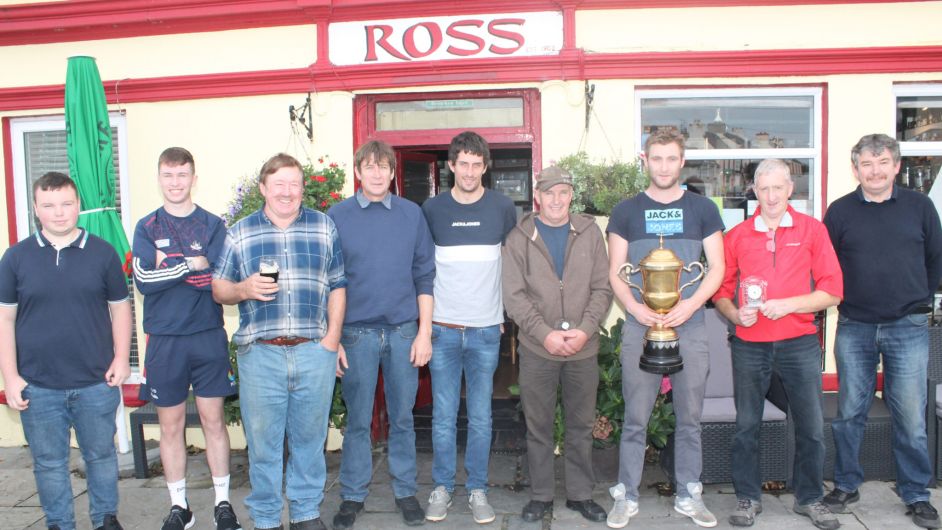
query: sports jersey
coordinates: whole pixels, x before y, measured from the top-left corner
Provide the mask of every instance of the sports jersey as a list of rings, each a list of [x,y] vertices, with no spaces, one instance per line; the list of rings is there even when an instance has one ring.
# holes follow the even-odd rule
[[[222,307],[213,300],[211,283],[213,271],[219,258],[225,238],[225,228],[220,218],[197,206],[191,214],[185,217],[177,217],[170,214],[162,207],[141,219],[136,226],[132,247],[135,285],[144,296],[144,312],[143,325],[145,333],[159,335],[187,335],[223,326]],[[205,256],[211,266],[207,269],[191,272],[184,258]],[[157,251],[167,256],[157,264]]]

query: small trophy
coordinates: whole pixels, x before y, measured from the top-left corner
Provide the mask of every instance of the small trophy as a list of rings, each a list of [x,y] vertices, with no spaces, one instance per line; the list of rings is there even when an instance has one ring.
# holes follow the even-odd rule
[[[663,236],[661,236],[659,248],[653,250],[635,267],[630,263],[626,263],[619,268],[618,275],[620,279],[640,292],[645,305],[659,314],[667,314],[680,300],[683,289],[701,280],[704,274],[704,265],[697,261],[685,266],[672,250],[663,248]],[[679,352],[679,337],[674,329],[656,324],[648,329],[644,336],[643,353],[638,364],[642,371],[657,374],[671,374],[683,369],[683,360]],[[698,267],[700,271],[696,278],[680,287],[680,271],[692,272],[693,267]],[[630,275],[642,272],[642,288],[631,282]]]
[[[740,286],[740,307],[759,308],[766,300],[767,286],[767,282],[756,276],[750,276],[741,281]]]

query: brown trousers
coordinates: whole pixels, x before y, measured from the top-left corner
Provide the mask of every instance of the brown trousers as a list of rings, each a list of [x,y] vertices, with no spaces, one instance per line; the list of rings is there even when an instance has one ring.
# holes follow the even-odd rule
[[[599,374],[597,356],[578,361],[553,361],[526,351],[521,351],[519,378],[520,393],[527,427],[527,447],[532,499],[544,502],[553,501],[555,491],[554,466],[554,425],[558,386],[562,384],[562,398],[565,420],[564,454],[565,464],[564,468],[566,493],[569,500],[578,501],[591,499],[595,482],[592,464],[592,431],[595,421],[595,408]]]

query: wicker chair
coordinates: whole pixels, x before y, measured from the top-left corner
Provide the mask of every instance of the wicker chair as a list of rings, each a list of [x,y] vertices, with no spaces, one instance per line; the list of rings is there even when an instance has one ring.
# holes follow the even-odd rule
[[[930,455],[935,463],[935,472],[934,476],[936,480],[942,480],[942,326],[929,326],[929,349],[927,403],[927,425],[929,441]]]
[[[710,362],[710,372],[706,384],[706,396],[701,420],[703,463],[701,479],[703,483],[722,483],[731,482],[731,447],[736,428],[735,423],[736,413],[733,396],[733,382],[730,349],[727,330],[728,322],[714,309],[706,309],[706,324],[709,336]],[[788,473],[786,413],[767,399],[765,405],[760,433],[760,468],[762,481],[785,481]]]

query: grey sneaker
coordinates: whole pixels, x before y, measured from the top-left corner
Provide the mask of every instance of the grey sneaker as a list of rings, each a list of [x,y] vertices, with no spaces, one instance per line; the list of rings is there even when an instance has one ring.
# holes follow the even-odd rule
[[[494,511],[487,501],[486,492],[482,489],[472,489],[469,494],[469,506],[471,510],[474,521],[479,524],[484,524],[489,523],[495,520],[496,516]]]
[[[729,517],[729,523],[734,526],[752,526],[755,521],[755,517],[762,512],[762,505],[760,501],[756,501],[749,499],[744,499],[740,498],[736,508]]]
[[[624,484],[620,483],[608,490],[615,501],[613,507],[609,512],[607,518],[607,526],[611,528],[622,528],[628,525],[631,517],[637,515],[638,511],[638,502],[625,497],[626,490]]]
[[[691,518],[696,525],[709,528],[717,526],[717,519],[706,507],[702,499],[702,484],[698,482],[687,484],[687,490],[691,497],[676,497],[674,504],[675,511]]]
[[[452,495],[446,490],[444,486],[437,486],[431,493],[429,499],[425,517],[427,520],[435,522],[446,519],[448,509],[452,504]]]
[[[823,530],[835,530],[840,527],[840,523],[837,518],[824,503],[819,500],[809,504],[803,505],[799,505],[796,500],[793,508],[794,512],[809,517],[814,525]]]

